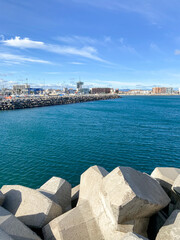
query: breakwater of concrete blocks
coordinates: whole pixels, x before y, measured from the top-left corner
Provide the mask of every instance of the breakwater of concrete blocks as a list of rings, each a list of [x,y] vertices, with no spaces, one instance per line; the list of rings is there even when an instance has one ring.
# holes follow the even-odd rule
[[[59,177],[53,177],[37,189],[33,189],[18,185],[5,185],[1,188],[0,195],[0,239],[7,240],[38,240],[42,239],[47,240],[140,240],[180,240],[180,168],[155,168],[151,175],[146,174],[129,167],[118,167],[110,172],[99,166],[92,166],[81,175],[80,182],[76,187],[72,188],[70,183]]]
[[[87,95],[67,96],[56,96],[36,97],[20,98],[12,99],[8,99],[0,101],[0,110],[9,110],[20,109],[29,108],[40,107],[56,105],[60,105],[78,103],[92,101],[105,100],[110,99],[114,99],[119,98],[121,97],[115,94],[101,94],[99,95]]]

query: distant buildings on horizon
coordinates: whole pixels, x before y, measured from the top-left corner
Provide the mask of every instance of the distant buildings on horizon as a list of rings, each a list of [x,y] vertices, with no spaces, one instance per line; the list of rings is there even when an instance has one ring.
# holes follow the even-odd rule
[[[173,89],[172,87],[153,87],[152,90],[131,89],[115,89],[107,87],[103,87],[85,88],[83,87],[84,83],[84,82],[79,81],[78,83],[77,81],[77,85],[76,89],[71,88],[55,89],[31,88],[29,84],[19,84],[13,85],[12,89],[4,88],[0,89],[0,96],[1,98],[6,97],[29,96],[36,95],[51,95],[62,96],[68,94],[111,94],[132,95],[171,95],[180,94],[180,87],[178,91]]]

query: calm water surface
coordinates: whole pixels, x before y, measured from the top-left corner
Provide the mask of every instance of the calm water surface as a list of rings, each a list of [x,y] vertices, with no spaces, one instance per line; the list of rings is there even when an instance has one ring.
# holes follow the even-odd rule
[[[120,99],[92,102],[68,105],[0,112],[0,185],[9,184],[20,184],[31,187],[37,188],[52,176],[59,176],[71,182],[73,186],[79,183],[80,174],[89,167],[96,164],[104,167],[109,171],[118,166],[130,166],[136,169],[150,173],[157,166],[167,166],[180,167],[180,96],[130,96]]]

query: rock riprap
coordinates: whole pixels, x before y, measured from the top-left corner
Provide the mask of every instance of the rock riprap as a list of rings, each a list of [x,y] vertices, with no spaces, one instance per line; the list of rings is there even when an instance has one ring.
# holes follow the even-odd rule
[[[36,228],[41,228],[45,225],[50,221],[61,214],[62,214],[62,210],[61,206],[57,204],[39,192],[39,191],[22,186],[16,185],[4,185],[1,190],[5,196],[5,201],[4,199],[3,207],[13,214],[21,221],[28,226]]]
[[[0,239],[3,240],[7,239],[22,240],[41,240],[41,238],[39,237],[30,229],[20,221],[12,214],[2,207],[0,207]]]
[[[152,177],[158,180],[161,185],[162,186],[166,189],[169,190],[171,190],[171,188],[175,180],[178,176],[180,173],[180,169],[178,168],[161,167],[156,167],[158,168],[155,168],[153,172],[151,174]]]
[[[0,230],[0,239],[5,240],[14,240],[14,239],[4,232],[5,231]]]
[[[151,176],[157,180],[166,192],[170,198],[171,199],[171,203],[168,208],[168,215],[169,215],[176,209],[180,209],[180,197],[179,193],[180,187],[180,168],[164,167],[158,167],[154,169],[154,170],[151,174]]]
[[[180,238],[180,210],[175,210],[170,216],[167,220],[163,226],[160,230],[156,238],[156,240],[179,240]]]
[[[172,189],[174,191],[178,194],[180,195],[180,173],[175,180],[173,184]]]
[[[92,101],[104,100],[120,98],[120,96],[116,94],[98,94],[100,95],[95,94],[92,94],[88,95],[79,95],[59,96],[53,96],[29,97],[25,98],[5,99],[1,101],[0,102],[0,111],[3,110],[10,110],[19,109],[30,108],[47,106],[60,105],[78,103]]]
[[[109,173],[104,167],[96,166],[92,166],[81,175],[80,184],[75,187],[71,190],[71,184],[65,180],[59,177],[53,177],[36,190],[22,186],[16,185],[4,185],[1,190],[0,197],[2,200],[2,207],[0,207],[0,239],[19,240],[43,239],[46,240],[136,240],[140,239],[145,240],[180,240],[180,200],[179,187],[180,169],[176,168],[157,168],[153,171],[152,176],[129,167],[118,167]]]
[[[62,211],[63,213],[71,209],[71,184],[69,183],[65,180],[61,178],[57,177],[53,177],[49,180],[37,190],[58,204],[62,207]]]
[[[134,219],[137,219],[151,216],[158,211],[167,206],[170,201],[169,197],[167,195],[158,183],[148,175],[135,170],[129,167],[118,167],[109,174],[103,179],[103,193],[105,197],[106,201],[106,205],[111,210],[111,215],[116,223],[120,224]]]
[[[0,190],[0,206],[3,204],[4,200],[4,196],[2,192]]]
[[[125,236],[120,240],[148,240],[148,239],[144,237],[137,234],[131,233],[132,232],[125,234]]]
[[[104,168],[97,166],[91,167],[81,175],[79,197],[78,205],[73,209],[65,214],[53,220],[43,228],[43,231],[45,239],[50,239],[67,240],[72,238],[76,240],[90,239],[94,240],[103,239],[111,240],[122,239],[126,233],[131,232],[147,237],[147,229],[150,217],[168,205],[170,201],[169,198],[158,182],[148,175],[140,172],[128,167],[119,167],[108,173]],[[97,235],[93,235],[96,231]]]

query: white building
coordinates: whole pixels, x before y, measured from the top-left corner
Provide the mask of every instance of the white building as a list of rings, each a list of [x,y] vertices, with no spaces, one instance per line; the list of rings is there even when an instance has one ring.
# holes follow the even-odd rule
[[[169,87],[167,87],[166,90],[166,94],[172,94],[173,92],[173,88]]]

